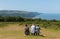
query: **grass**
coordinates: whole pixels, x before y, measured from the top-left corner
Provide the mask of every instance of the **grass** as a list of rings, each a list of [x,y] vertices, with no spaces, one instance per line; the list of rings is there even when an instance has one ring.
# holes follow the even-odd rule
[[[58,29],[58,31],[53,29],[49,29],[47,28],[41,27],[41,34],[45,36],[46,37],[40,36],[35,36],[29,35],[31,36],[25,36],[24,33],[24,24],[19,25],[21,24],[19,23],[5,23],[8,25],[5,27],[0,27],[0,39],[60,39],[60,31]],[[2,23],[3,23],[3,22],[2,21]]]

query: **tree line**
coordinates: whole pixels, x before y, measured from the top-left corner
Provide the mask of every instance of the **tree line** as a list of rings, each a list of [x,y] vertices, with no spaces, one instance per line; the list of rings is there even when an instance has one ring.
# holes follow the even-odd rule
[[[32,21],[36,22],[43,21],[52,21],[57,22],[59,20],[54,20],[56,19],[52,20],[49,20],[38,18],[39,19],[35,18],[37,19],[27,18],[23,18],[19,16],[0,16],[0,22],[24,22],[28,21],[32,22]]]

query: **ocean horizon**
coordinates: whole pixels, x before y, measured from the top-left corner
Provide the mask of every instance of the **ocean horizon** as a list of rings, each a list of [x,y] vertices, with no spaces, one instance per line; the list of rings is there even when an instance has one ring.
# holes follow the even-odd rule
[[[39,18],[49,20],[54,20],[52,19],[59,20],[60,20],[60,13],[54,13],[56,14],[52,13],[43,13],[39,15],[34,17],[35,18]]]

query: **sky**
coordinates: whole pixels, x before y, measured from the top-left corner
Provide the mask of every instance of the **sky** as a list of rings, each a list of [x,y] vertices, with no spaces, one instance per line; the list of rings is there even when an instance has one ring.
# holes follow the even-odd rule
[[[34,12],[47,13],[60,13],[60,0],[0,0],[0,10],[15,10],[28,11]]]

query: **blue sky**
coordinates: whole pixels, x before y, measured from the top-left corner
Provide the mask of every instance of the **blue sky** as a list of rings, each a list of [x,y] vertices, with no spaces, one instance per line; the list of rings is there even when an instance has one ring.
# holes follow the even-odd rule
[[[28,11],[38,12],[45,13],[60,13],[60,0],[0,0],[0,10],[15,10]]]

